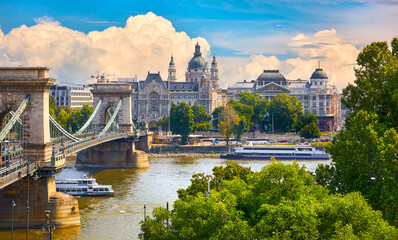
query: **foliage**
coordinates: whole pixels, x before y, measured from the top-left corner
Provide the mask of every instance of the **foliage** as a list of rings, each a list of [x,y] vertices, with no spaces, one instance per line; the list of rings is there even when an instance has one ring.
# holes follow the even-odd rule
[[[243,92],[238,94],[239,100],[242,104],[245,104],[253,107],[253,113],[252,120],[254,125],[257,129],[264,130],[264,123],[263,121],[266,115],[269,103],[268,99],[262,99],[262,97],[258,94],[254,94],[247,92]]]
[[[349,84],[343,91],[342,103],[354,113],[362,110],[376,113],[380,118],[380,122],[392,127],[398,128],[398,58],[397,54],[398,50],[398,39],[394,38],[392,42],[392,51],[389,50],[387,42],[374,42],[364,48],[357,58],[359,68],[355,69],[356,80],[355,85]]]
[[[304,167],[300,167],[297,163],[287,164],[273,162],[267,165],[259,172],[254,173],[249,169],[234,165],[227,165],[227,167],[218,167],[213,169],[215,177],[211,183],[211,197],[204,197],[202,191],[207,188],[207,182],[203,175],[197,176],[193,183],[179,200],[174,202],[173,210],[169,212],[163,208],[156,208],[153,214],[153,218],[148,217],[141,224],[140,239],[286,239],[396,239],[398,235],[397,229],[388,225],[382,218],[380,212],[374,212],[359,193],[351,193],[344,196],[329,194],[328,190],[316,183],[313,176],[306,172]],[[217,191],[216,179],[223,180]],[[189,189],[193,190],[196,185],[196,190],[188,194]]]
[[[206,121],[202,123],[197,123],[196,125],[196,129],[199,131],[204,131],[212,128],[212,125],[208,122]]]
[[[252,121],[252,118],[254,114],[254,108],[255,107],[244,104],[243,104],[239,101],[234,100],[236,99],[231,99],[228,103],[228,105],[232,107],[238,115],[240,117],[244,117],[247,121],[250,127],[251,127],[254,125]]]
[[[173,134],[180,134],[181,136],[181,143],[182,145],[186,145],[188,141],[189,134],[193,133],[195,130],[196,124],[195,126],[194,117],[192,110],[187,103],[183,102],[182,102],[178,105],[173,104],[170,113],[170,127]]]
[[[307,139],[319,138],[321,135],[318,126],[314,123],[313,122],[305,126],[299,131],[300,137]]]
[[[303,115],[302,107],[302,103],[294,96],[289,96],[286,94],[279,94],[273,98],[269,105],[268,109],[269,115],[274,117],[274,127],[275,131],[280,132],[288,132],[295,128],[298,118]]]
[[[219,124],[220,134],[225,136],[226,141],[227,145],[228,145],[230,137],[233,132],[236,125],[238,125],[240,120],[234,109],[231,106],[227,105],[220,115],[219,118],[220,123]]]
[[[165,117],[164,117],[158,121],[157,126],[162,128],[163,131],[164,129],[164,131],[169,129],[169,117],[167,116]]]
[[[329,187],[332,192],[336,192],[344,194],[356,191],[360,191],[369,202],[374,209],[382,211],[385,218],[392,224],[398,226],[398,134],[396,130],[392,128],[388,128],[378,122],[378,116],[374,113],[359,111],[346,118],[346,126],[347,130],[339,133],[333,140],[327,150],[333,155],[332,166],[322,166],[317,169],[317,181],[322,184]]]
[[[93,111],[93,107],[88,105],[83,105],[83,109],[71,108],[67,106],[51,107],[50,106],[49,112],[52,117],[66,130],[70,132],[75,132],[82,127],[89,118],[91,115]],[[50,103],[51,101],[51,96],[50,98]],[[49,104],[51,105],[49,106],[53,105],[55,104]]]
[[[306,126],[312,123],[314,123],[317,127],[318,123],[318,119],[315,114],[316,113],[311,113],[307,112],[303,115],[299,116],[299,117],[296,122],[295,126],[296,132],[300,132],[301,129]]]
[[[234,130],[235,138],[236,136],[236,141],[239,142],[241,141],[241,138],[244,132],[245,132],[249,129],[248,128],[249,123],[248,125],[246,118],[243,116],[242,116],[239,121],[239,123],[235,126]]]
[[[56,106],[56,101],[54,97],[53,96],[49,96],[49,107],[50,109],[54,109]]]
[[[215,108],[212,114],[213,120],[212,124],[214,128],[217,128],[219,124],[219,114],[220,116],[221,112],[223,112],[225,107],[224,106],[220,106],[220,107]]]
[[[148,127],[150,131],[154,131],[158,130],[158,126],[156,122],[154,121],[150,122],[150,123]]]
[[[201,123],[206,122],[210,120],[210,116],[207,113],[205,109],[201,106],[197,105],[193,105],[191,108],[193,112],[194,116],[194,122],[197,123]]]

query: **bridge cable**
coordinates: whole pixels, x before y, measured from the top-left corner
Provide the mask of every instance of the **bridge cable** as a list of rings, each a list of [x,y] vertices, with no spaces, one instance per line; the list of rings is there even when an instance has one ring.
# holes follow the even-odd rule
[[[51,123],[55,125],[56,128],[68,138],[76,142],[80,141],[82,140],[74,136],[61,127],[51,115],[49,115],[49,119]]]
[[[0,143],[5,138],[14,125],[18,120],[22,114],[30,100],[30,96],[28,95],[26,95],[24,99],[22,101],[14,115],[12,117],[5,126],[0,133]]]
[[[104,128],[99,134],[98,136],[100,137],[101,136],[107,132],[110,127],[113,123],[116,118],[117,115],[120,109],[122,103],[122,99],[120,99],[116,108],[110,120]]]
[[[90,124],[94,118],[98,111],[102,103],[102,99],[100,99],[96,107],[92,113],[90,117],[82,127],[75,133],[73,134],[76,135],[77,135],[83,132]]]

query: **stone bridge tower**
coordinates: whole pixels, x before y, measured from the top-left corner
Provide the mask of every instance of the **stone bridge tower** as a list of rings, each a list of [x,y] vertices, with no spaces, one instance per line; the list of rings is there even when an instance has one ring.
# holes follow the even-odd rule
[[[42,170],[40,162],[51,160],[52,150],[52,142],[50,141],[49,112],[49,93],[51,85],[55,84],[55,79],[49,77],[48,75],[50,68],[44,67],[0,67],[0,121],[11,111],[16,111],[23,100],[29,94],[30,100],[20,118],[22,119],[24,161],[34,162],[35,161],[39,162],[39,170]],[[29,202],[29,222],[30,228],[41,228],[46,218],[44,211],[50,209],[52,222],[58,228],[75,226],[80,225],[80,219],[78,203],[73,196],[57,192],[54,177],[50,174],[39,174],[34,177],[28,176],[20,179],[12,184],[0,189],[0,229],[9,229],[11,224],[12,215],[10,202],[15,201],[16,205],[13,215],[14,223],[14,228],[26,228],[27,210],[27,202]]]
[[[97,105],[101,98],[102,99],[102,103],[98,113],[96,115],[93,120],[93,125],[101,129],[105,126],[106,118],[106,111],[110,108],[116,108],[118,103],[121,98],[123,102],[120,109],[118,115],[118,120],[119,128],[124,132],[129,132],[133,133],[133,128],[131,106],[131,98],[133,90],[131,88],[131,84],[123,83],[97,83],[93,84],[93,88],[91,91],[93,95],[94,99],[94,109]]]
[[[0,120],[2,120],[7,113],[11,111],[15,112],[26,95],[30,95],[30,100],[21,117],[23,123],[24,157],[29,161],[49,161],[51,157],[52,144],[50,141],[49,116],[49,95],[50,87],[54,84],[56,80],[47,76],[50,68],[44,67],[0,67]]]

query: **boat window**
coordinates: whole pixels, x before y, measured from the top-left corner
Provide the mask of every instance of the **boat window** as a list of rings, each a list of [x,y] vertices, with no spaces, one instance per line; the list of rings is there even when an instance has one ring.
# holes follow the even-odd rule
[[[99,191],[104,191],[104,189],[103,188],[99,188]]]
[[[87,191],[86,187],[85,189],[83,189],[84,192],[88,192]]]
[[[109,189],[107,188],[105,188],[105,191],[109,191]]]
[[[296,156],[312,156],[312,154],[308,153],[297,153]]]
[[[94,191],[97,192],[99,190],[96,188],[94,188]]]
[[[87,184],[88,182],[87,181],[83,181],[83,184]]]
[[[82,184],[82,181],[77,181],[78,184]]]

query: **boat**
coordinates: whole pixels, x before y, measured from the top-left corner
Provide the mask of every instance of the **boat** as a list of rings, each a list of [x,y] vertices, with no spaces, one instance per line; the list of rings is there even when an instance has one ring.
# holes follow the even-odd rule
[[[313,147],[289,146],[244,146],[234,148],[234,153],[230,154],[221,155],[221,158],[230,159],[270,159],[273,157],[278,160],[298,160],[302,159],[305,160],[326,160],[330,159],[329,154],[324,151],[317,150]]]
[[[114,190],[113,190],[111,185],[99,185],[94,178],[86,178],[82,179],[74,179],[56,180],[56,191],[76,196],[110,196],[114,195]]]

